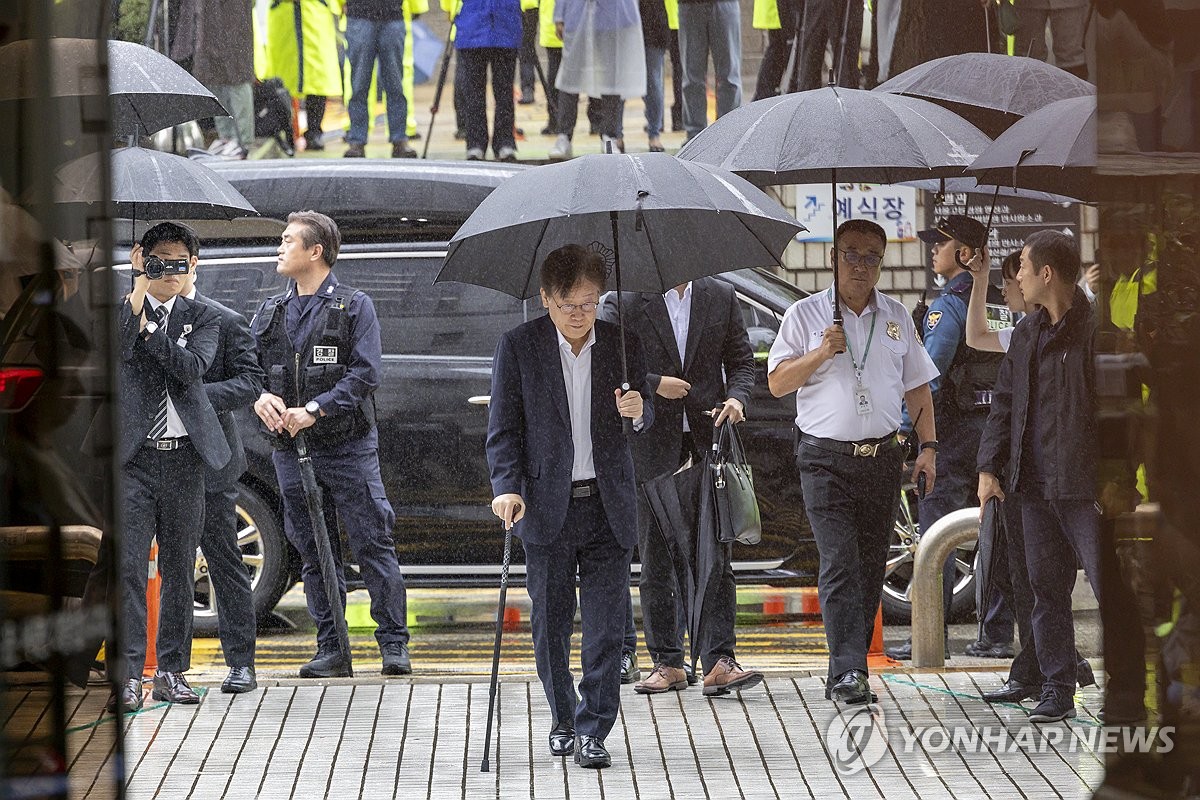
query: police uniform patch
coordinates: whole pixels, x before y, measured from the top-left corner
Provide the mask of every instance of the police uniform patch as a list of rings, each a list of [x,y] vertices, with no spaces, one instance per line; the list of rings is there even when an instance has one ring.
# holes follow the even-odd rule
[[[934,330],[942,318],[943,312],[939,311],[931,311],[928,315],[926,321],[926,325],[929,330]]]
[[[890,320],[887,324],[886,332],[889,337],[896,341],[899,341],[901,336],[901,329],[899,323]]]
[[[314,346],[312,363],[317,364],[333,364],[337,363],[338,349],[336,346]]]

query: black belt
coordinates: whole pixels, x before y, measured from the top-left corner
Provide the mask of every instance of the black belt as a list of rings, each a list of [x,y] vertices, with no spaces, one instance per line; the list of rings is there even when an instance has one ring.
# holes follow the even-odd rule
[[[867,439],[857,442],[848,442],[818,437],[799,432],[799,441],[831,452],[854,457],[875,457],[886,453],[901,446],[895,433],[875,439]]]
[[[589,480],[573,481],[571,485],[571,498],[584,498],[593,496],[599,493],[598,483],[594,478]]]
[[[147,439],[144,445],[145,447],[161,451],[169,451],[177,449],[190,443],[189,437],[185,435],[180,437],[153,439]]]

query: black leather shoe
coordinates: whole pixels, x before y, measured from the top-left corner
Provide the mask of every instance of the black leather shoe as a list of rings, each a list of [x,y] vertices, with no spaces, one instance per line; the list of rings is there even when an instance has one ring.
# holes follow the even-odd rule
[[[299,678],[317,678],[350,677],[350,663],[342,657],[337,649],[319,649],[315,657],[309,662],[301,667],[299,671]]]
[[[1086,659],[1081,659],[1077,665],[1077,682],[1080,688],[1091,686],[1096,684],[1094,673],[1090,664]]]
[[[641,673],[638,666],[636,653],[632,651],[623,651],[621,661],[621,684],[628,684],[635,683],[641,679]]]
[[[575,731],[573,727],[560,724],[550,731],[548,738],[549,744],[549,749],[552,756],[559,757],[563,757],[571,755],[574,751],[575,741]]]
[[[587,768],[605,768],[611,766],[611,758],[602,739],[593,736],[583,735],[576,737],[574,758],[577,765]]]
[[[236,694],[249,692],[257,688],[255,672],[253,666],[232,667],[221,686],[221,692]]]
[[[860,670],[849,670],[836,678],[833,687],[827,690],[827,697],[846,705],[864,704],[877,701],[876,695],[870,690],[866,673]]]
[[[699,679],[697,677],[690,661],[685,661],[683,668],[685,673],[687,682],[690,687],[696,685]]]
[[[110,698],[106,706],[106,711],[113,714],[130,712],[142,708],[143,704],[142,684],[140,678],[131,678],[124,683],[118,693],[114,693]]]
[[[1039,697],[1042,687],[1024,684],[1011,680],[1005,682],[999,690],[984,693],[980,696],[988,703],[1019,703],[1024,700]]]
[[[900,645],[885,648],[885,655],[893,660],[904,661],[912,659],[912,644],[910,638]],[[948,635],[948,633],[945,638],[944,649],[944,656],[947,661],[950,657]]]
[[[967,656],[980,658],[999,659],[1010,659],[1014,657],[1014,653],[1011,644],[996,644],[986,640],[979,640],[966,646],[964,652]]]
[[[1029,716],[1029,721],[1033,723],[1048,723],[1061,721],[1065,719],[1076,717],[1073,697],[1061,698],[1053,694],[1043,694],[1041,701]]]
[[[152,699],[180,704],[198,704],[200,700],[199,696],[190,686],[182,673],[159,672],[154,675],[153,684]]]
[[[387,676],[410,675],[412,671],[409,653],[406,645],[401,643],[389,643],[380,646],[383,662],[381,674]]]

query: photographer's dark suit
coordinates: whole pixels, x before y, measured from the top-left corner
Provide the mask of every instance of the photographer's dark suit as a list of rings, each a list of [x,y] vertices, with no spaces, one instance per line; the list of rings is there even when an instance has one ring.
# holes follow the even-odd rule
[[[193,575],[195,552],[202,526],[204,493],[203,468],[220,469],[230,460],[230,450],[203,385],[203,377],[216,356],[220,329],[220,315],[208,306],[176,296],[166,327],[146,336],[139,329],[139,317],[133,316],[128,301],[118,310],[120,343],[118,459],[122,469],[123,525],[120,543],[124,648],[128,678],[140,676],[145,662],[147,561],[152,538],[157,535],[159,550],[158,570],[162,578],[160,622],[157,642],[158,668],[164,672],[182,672],[189,668],[193,609]],[[147,438],[156,422],[164,387],[188,435],[174,440]],[[149,297],[144,307],[148,315],[153,314]]]
[[[253,666],[255,650],[255,614],[250,577],[244,566],[237,536],[238,527],[235,507],[238,495],[237,481],[246,468],[247,462],[234,411],[250,407],[262,391],[264,374],[258,363],[254,342],[246,319],[239,313],[198,293],[194,298],[220,314],[220,335],[216,357],[204,377],[204,389],[217,415],[232,455],[228,463],[219,470],[207,470],[205,476],[205,514],[200,546],[208,565],[212,595],[217,605],[219,631],[224,658],[228,667]]]
[[[614,390],[621,385],[618,329],[598,320],[591,357],[591,441],[596,478],[585,487],[572,486],[574,454],[570,412],[556,327],[548,315],[519,326],[501,336],[494,360],[487,446],[493,494],[519,493],[527,504],[524,517],[513,530],[524,544],[536,664],[556,726],[573,727],[578,734],[605,739],[619,711],[621,643],[624,635],[630,560],[636,536],[635,472],[627,438],[615,406]],[[637,336],[629,335],[626,347],[629,374],[644,399],[642,432],[634,440],[650,429],[654,418],[653,398],[645,381],[633,377],[646,375]],[[570,668],[570,647],[575,612],[577,571],[582,619],[581,678],[578,701]]]
[[[734,289],[726,283],[710,277],[693,281],[685,352],[682,359],[663,294],[622,294],[622,305],[627,329],[636,333],[644,346],[648,387],[657,388],[663,376],[682,378],[692,386],[680,401],[655,396],[656,422],[654,428],[631,442],[638,485],[678,469],[683,462],[712,445],[713,419],[704,413],[722,405],[727,398],[736,398],[747,410],[755,380],[753,355]],[[638,492],[639,552],[642,564],[640,589],[646,645],[655,663],[683,668],[682,629],[679,624],[680,600],[671,550],[655,523],[642,490]],[[731,566],[727,567],[713,611],[721,610],[706,627],[708,641],[697,642],[706,674],[723,654],[733,657],[736,597]],[[616,320],[616,295],[607,296],[601,312],[603,318]],[[685,434],[682,421],[686,410],[690,434]]]

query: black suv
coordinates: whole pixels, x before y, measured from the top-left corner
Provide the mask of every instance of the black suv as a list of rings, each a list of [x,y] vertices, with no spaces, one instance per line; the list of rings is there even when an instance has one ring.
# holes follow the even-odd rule
[[[458,283],[434,283],[449,237],[488,191],[520,167],[430,162],[343,162],[310,161],[220,163],[215,167],[267,217],[284,218],[289,210],[312,207],[335,216],[345,239],[335,269],[340,281],[370,294],[382,328],[383,368],[377,401],[382,477],[396,516],[395,543],[406,581],[413,585],[496,585],[499,576],[503,533],[490,508],[491,493],[484,448],[492,355],[500,333],[545,312],[536,299],[520,301],[491,290]],[[763,521],[763,539],[757,546],[734,546],[735,572],[740,582],[814,585],[817,572],[817,553],[803,505],[793,455],[794,399],[774,399],[766,388],[765,361],[784,311],[805,294],[762,270],[743,270],[719,276],[736,288],[758,364],[758,383],[741,430],[753,466]],[[249,408],[242,417],[249,467],[241,481],[241,539],[247,567],[253,571],[255,606],[260,615],[269,611],[299,576],[297,557],[284,538],[277,487],[268,446]],[[250,316],[264,299],[284,290],[284,279],[275,272],[278,226],[268,238],[259,223],[226,226],[240,238],[213,239],[220,227],[206,226],[197,283],[202,293]],[[907,557],[898,544],[886,599],[890,614],[907,615]],[[214,622],[204,559],[197,557],[197,623],[208,629]],[[897,527],[912,527],[905,503]],[[347,567],[351,586],[362,586],[352,565]],[[974,593],[965,581],[961,594]]]

